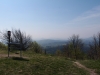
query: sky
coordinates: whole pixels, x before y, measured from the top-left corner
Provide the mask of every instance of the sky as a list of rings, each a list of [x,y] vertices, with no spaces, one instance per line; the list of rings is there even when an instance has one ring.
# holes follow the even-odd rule
[[[33,39],[66,39],[70,37],[74,34],[78,35],[82,38],[87,38],[91,37],[99,32],[100,32],[100,0],[0,0],[0,31],[2,31],[6,29],[9,30],[13,29],[11,28],[19,29],[24,32],[26,32],[27,35],[31,35]]]

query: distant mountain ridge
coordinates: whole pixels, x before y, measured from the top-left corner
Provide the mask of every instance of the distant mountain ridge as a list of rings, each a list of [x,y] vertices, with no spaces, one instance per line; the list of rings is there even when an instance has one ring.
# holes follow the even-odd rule
[[[38,40],[37,43],[41,45],[47,52],[48,53],[53,54],[57,51],[55,50],[62,50],[64,45],[68,43],[66,42],[69,40],[54,40],[50,39],[47,39],[43,40]],[[84,44],[84,49],[83,49],[86,53],[89,49],[89,42],[91,42],[92,38],[88,38],[86,39],[82,39]]]
[[[40,40],[36,42],[38,43],[42,46],[44,47],[49,46],[55,46],[62,45],[67,43],[67,40],[57,40],[48,39],[44,40]]]
[[[57,40],[49,39],[45,39],[43,40],[37,40],[37,43],[44,47],[49,46],[55,46],[62,45],[66,44],[68,40]],[[89,44],[87,43],[91,42],[92,38],[85,38],[87,39],[82,39],[85,44]]]

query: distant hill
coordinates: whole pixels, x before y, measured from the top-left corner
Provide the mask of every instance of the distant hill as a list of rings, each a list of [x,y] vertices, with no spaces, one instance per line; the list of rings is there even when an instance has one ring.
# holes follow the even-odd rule
[[[63,45],[67,43],[67,40],[54,40],[50,39],[46,39],[44,40],[38,40],[37,43],[38,43],[42,46],[45,47],[49,46],[53,46],[54,48],[54,46]]]
[[[47,39],[43,40],[38,40],[37,43],[39,43],[43,48],[44,46],[44,50],[45,49],[47,53],[52,54],[53,54],[57,51],[55,50],[63,50],[63,45],[67,44],[67,41],[69,40],[54,40],[50,39]],[[89,42],[91,42],[92,38],[86,38],[88,39],[83,39],[84,45],[83,51],[86,52],[89,50]]]

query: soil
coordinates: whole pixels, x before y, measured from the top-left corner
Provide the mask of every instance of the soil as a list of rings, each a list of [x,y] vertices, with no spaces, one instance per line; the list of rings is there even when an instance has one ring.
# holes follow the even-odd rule
[[[20,57],[20,55],[14,54],[10,54],[9,57]],[[8,57],[8,54],[0,54],[0,58],[4,57]]]

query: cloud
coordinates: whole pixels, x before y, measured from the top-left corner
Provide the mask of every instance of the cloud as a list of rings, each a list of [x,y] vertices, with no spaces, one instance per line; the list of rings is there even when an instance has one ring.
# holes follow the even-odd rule
[[[83,21],[92,19],[96,18],[100,18],[100,6],[98,6],[90,10],[85,12],[81,15],[74,19],[68,23],[66,24],[76,24],[80,22],[81,23]]]
[[[70,32],[70,35],[75,34],[79,34],[80,36],[85,38],[93,36],[93,35],[98,33],[99,31],[100,33],[100,28],[99,30],[100,26],[100,6],[96,6],[98,7],[93,8],[90,10],[85,12],[79,16],[68,23],[66,24],[66,28],[69,28],[67,30],[69,34]]]
[[[81,16],[80,16],[75,20],[78,21],[88,19],[98,17],[100,17],[100,6],[99,6],[95,8],[94,8],[91,10],[86,12]]]

